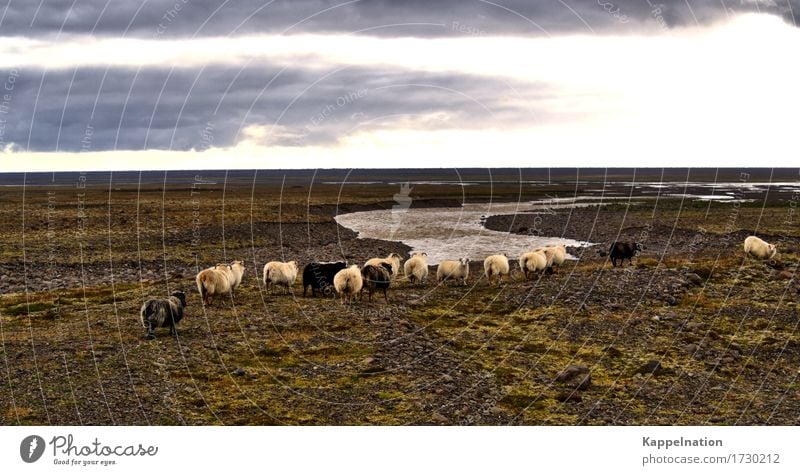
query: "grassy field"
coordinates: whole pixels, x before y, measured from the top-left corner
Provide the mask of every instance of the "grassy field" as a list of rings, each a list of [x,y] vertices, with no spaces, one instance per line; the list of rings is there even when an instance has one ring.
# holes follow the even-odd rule
[[[362,301],[346,309],[330,298],[304,298],[299,282],[289,294],[263,292],[259,271],[267,260],[355,260],[409,250],[400,243],[357,239],[354,232],[337,226],[331,217],[340,212],[391,207],[397,185],[211,185],[200,181],[179,185],[8,188],[0,196],[2,251],[0,258],[0,424],[797,424],[800,416],[800,349],[797,287],[793,279],[800,257],[800,235],[793,197],[772,196],[741,204],[633,199],[627,204],[559,211],[535,223],[543,234],[604,243],[584,250],[555,273],[524,282],[518,274],[500,286],[488,285],[474,265],[467,285],[412,285],[401,279],[392,286],[389,303]],[[418,205],[452,204],[466,200],[509,201],[575,193],[574,184],[538,189],[507,185],[459,187],[419,185],[412,191]],[[175,339],[160,329],[157,340],[146,340],[137,313],[144,299],[179,289],[189,292],[187,314]],[[246,278],[234,299],[203,308],[193,280],[198,269],[237,258],[247,263]],[[612,268],[600,251],[617,238],[644,240],[648,249],[629,268]],[[755,231],[780,247],[778,259],[768,264],[745,259],[740,249],[743,237]],[[527,233],[534,225],[531,215],[491,217],[488,228]],[[567,369],[579,375],[577,379],[559,375]]]

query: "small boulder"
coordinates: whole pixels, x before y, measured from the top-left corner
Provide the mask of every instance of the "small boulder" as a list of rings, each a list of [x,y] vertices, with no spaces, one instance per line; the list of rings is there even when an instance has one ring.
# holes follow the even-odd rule
[[[556,377],[556,380],[563,383],[567,386],[579,390],[587,390],[591,384],[591,374],[589,368],[584,365],[570,365]]]
[[[449,419],[443,415],[437,412],[434,412],[431,417],[432,421],[436,424],[449,424]]]
[[[688,282],[696,286],[700,286],[703,285],[704,281],[697,273],[692,272],[692,273],[687,274],[686,278]]]
[[[644,375],[651,375],[655,376],[663,373],[664,369],[659,360],[651,359],[641,367],[638,372]]]

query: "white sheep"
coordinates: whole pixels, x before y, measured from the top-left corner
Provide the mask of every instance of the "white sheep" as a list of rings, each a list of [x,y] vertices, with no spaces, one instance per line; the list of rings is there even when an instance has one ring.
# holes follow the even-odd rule
[[[493,276],[498,276],[498,283],[502,280],[502,275],[508,275],[510,270],[507,256],[505,254],[489,255],[484,261],[484,266],[485,274],[490,284]]]
[[[404,273],[411,282],[412,283],[416,280],[420,282],[424,281],[428,274],[427,254],[423,252],[415,254],[408,260],[404,263]]]
[[[196,279],[196,284],[205,305],[211,305],[213,296],[230,294],[232,290],[232,284],[236,280],[229,264],[218,264],[213,267],[205,269],[197,274]]]
[[[287,293],[295,281],[299,271],[296,261],[283,262],[275,261],[271,261],[266,264],[263,269],[263,280],[266,290],[269,291],[271,285],[285,286]]]
[[[368,265],[379,266],[384,263],[390,264],[392,268],[392,278],[395,278],[398,274],[400,268],[400,264],[402,261],[402,257],[396,253],[391,253],[385,258],[371,258],[363,265],[367,266]]]
[[[333,284],[336,291],[340,296],[342,304],[353,302],[355,296],[359,294],[363,286],[363,280],[361,271],[357,265],[351,265],[351,266],[336,273]]]
[[[522,255],[519,260],[519,265],[526,279],[531,275],[539,271],[543,271],[548,268],[547,263],[548,260],[545,251],[540,249],[535,251],[527,252]]]
[[[237,289],[241,283],[245,271],[245,267],[243,261],[237,261],[232,262],[229,266],[229,271],[233,277],[231,285],[233,291]]]
[[[545,246],[545,247],[536,249],[535,251],[542,251],[545,253],[547,260],[547,272],[552,273],[555,267],[562,265],[566,260],[567,254],[565,245],[556,245],[554,246]]]
[[[469,275],[469,266],[470,260],[467,258],[462,258],[457,261],[453,260],[445,260],[440,262],[437,269],[437,279],[440,283],[450,278],[457,279],[461,279],[464,286]]]
[[[760,259],[771,259],[776,255],[777,251],[776,247],[755,236],[748,236],[744,241],[744,250],[748,255]]]

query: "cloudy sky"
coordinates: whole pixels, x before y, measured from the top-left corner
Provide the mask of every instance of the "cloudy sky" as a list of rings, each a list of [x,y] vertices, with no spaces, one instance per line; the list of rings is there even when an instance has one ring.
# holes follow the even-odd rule
[[[799,0],[335,0],[8,0],[0,8],[0,171],[64,170],[242,168],[544,166],[795,166],[800,74]]]

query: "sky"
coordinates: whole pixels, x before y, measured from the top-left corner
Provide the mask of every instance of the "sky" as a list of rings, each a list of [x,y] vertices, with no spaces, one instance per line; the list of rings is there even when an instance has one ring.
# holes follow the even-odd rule
[[[506,1],[460,0],[11,0],[0,4],[0,171],[276,168],[505,167],[612,166],[796,166],[796,128],[800,99],[800,29],[796,28],[800,0],[510,0]]]

